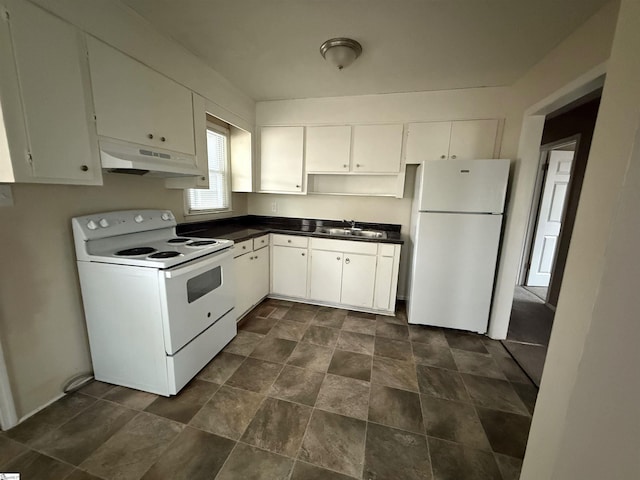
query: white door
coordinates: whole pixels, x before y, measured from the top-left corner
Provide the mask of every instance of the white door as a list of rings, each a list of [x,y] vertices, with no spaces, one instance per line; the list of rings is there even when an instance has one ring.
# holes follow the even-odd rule
[[[306,129],[305,155],[307,172],[349,172],[351,144],[351,126],[313,126]]]
[[[360,125],[354,126],[353,139],[352,171],[356,173],[398,173],[400,169],[403,129],[403,124],[394,124],[390,125]]]
[[[371,308],[373,304],[374,288],[376,272],[376,256],[350,253],[345,253],[342,279],[341,298],[341,303],[349,305]]]
[[[419,164],[426,160],[443,159],[447,159],[448,156],[452,122],[422,122],[408,124],[406,151],[406,157],[405,162],[408,164]]]
[[[543,190],[538,220],[531,257],[531,261],[526,285],[548,287],[554,263],[558,240],[561,228],[574,153],[574,151],[568,151],[552,150],[549,154],[549,158],[546,177]]]
[[[287,247],[275,245],[272,248],[272,293],[291,297],[306,298],[307,286],[307,248]]]
[[[492,119],[487,120],[458,121],[452,122],[450,143],[449,148],[449,158],[454,160],[477,159],[485,159],[494,158],[496,140],[498,125],[498,120]]]
[[[241,317],[252,305],[252,283],[248,280],[252,278],[252,253],[248,253],[234,258],[234,263],[235,273],[238,280],[236,283],[235,309],[236,315],[236,319]]]
[[[410,296],[408,304],[408,323],[446,327],[484,333],[487,329],[495,272],[502,220],[502,215],[474,214],[420,213],[417,222],[412,265]]]
[[[509,171],[510,161],[505,159],[487,160],[437,160],[424,162],[422,169],[422,193],[419,210],[424,211],[452,212],[487,213],[502,213],[504,205]]]
[[[302,192],[304,127],[288,127],[265,127],[261,128],[260,161],[260,190],[274,192]]]
[[[253,293],[252,297],[253,305],[257,303],[269,293],[269,248],[267,247],[253,252],[252,276],[253,282]]]
[[[311,250],[310,294],[310,298],[315,300],[336,303],[340,303],[342,281],[343,261],[343,253],[333,251]]]

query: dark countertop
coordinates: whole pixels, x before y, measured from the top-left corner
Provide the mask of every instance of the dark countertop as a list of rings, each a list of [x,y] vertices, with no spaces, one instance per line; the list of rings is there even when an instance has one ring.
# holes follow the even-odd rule
[[[274,233],[366,242],[381,243],[403,244],[400,234],[401,225],[393,224],[383,224],[364,222],[357,222],[357,227],[369,230],[381,230],[387,232],[387,238],[373,238],[339,235],[331,235],[324,233],[320,233],[316,231],[319,227],[346,227],[345,222],[337,220],[328,220],[248,215],[239,217],[234,217],[217,220],[178,224],[177,229],[178,235],[192,236],[207,238],[219,238],[228,239],[239,242],[260,236],[269,233]]]

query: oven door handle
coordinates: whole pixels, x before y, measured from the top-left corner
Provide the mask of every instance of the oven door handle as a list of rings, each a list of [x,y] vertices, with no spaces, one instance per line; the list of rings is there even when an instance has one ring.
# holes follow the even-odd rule
[[[221,252],[217,252],[194,260],[185,266],[179,266],[173,269],[165,270],[164,273],[166,278],[176,278],[184,275],[188,275],[198,271],[205,271],[213,265],[221,263],[228,258],[232,257],[233,249],[229,248]]]

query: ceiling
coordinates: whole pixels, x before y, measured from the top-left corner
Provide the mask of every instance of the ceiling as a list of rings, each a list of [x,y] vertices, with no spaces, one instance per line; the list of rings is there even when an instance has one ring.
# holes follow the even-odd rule
[[[602,6],[607,0],[182,0],[122,0],[158,29],[177,41],[255,100],[266,100],[435,90],[510,85]],[[352,65],[340,72],[323,59],[319,52],[321,42],[340,35],[354,38],[363,45],[363,55]]]

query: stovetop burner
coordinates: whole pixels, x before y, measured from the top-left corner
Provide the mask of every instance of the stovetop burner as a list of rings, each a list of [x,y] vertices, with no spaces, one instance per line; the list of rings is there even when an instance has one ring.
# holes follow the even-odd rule
[[[180,255],[180,253],[176,251],[162,251],[153,254],[148,257],[149,258],[159,259],[170,258],[175,257]]]
[[[151,247],[136,247],[128,249],[122,250],[115,253],[116,256],[134,256],[147,255],[157,251],[157,250]]]
[[[191,239],[182,237],[176,237],[178,238],[173,238],[168,240],[167,243],[172,244],[180,244],[188,242]]]
[[[211,245],[218,243],[216,240],[202,240],[200,241],[192,241],[187,244],[187,246],[193,247],[197,247]]]

